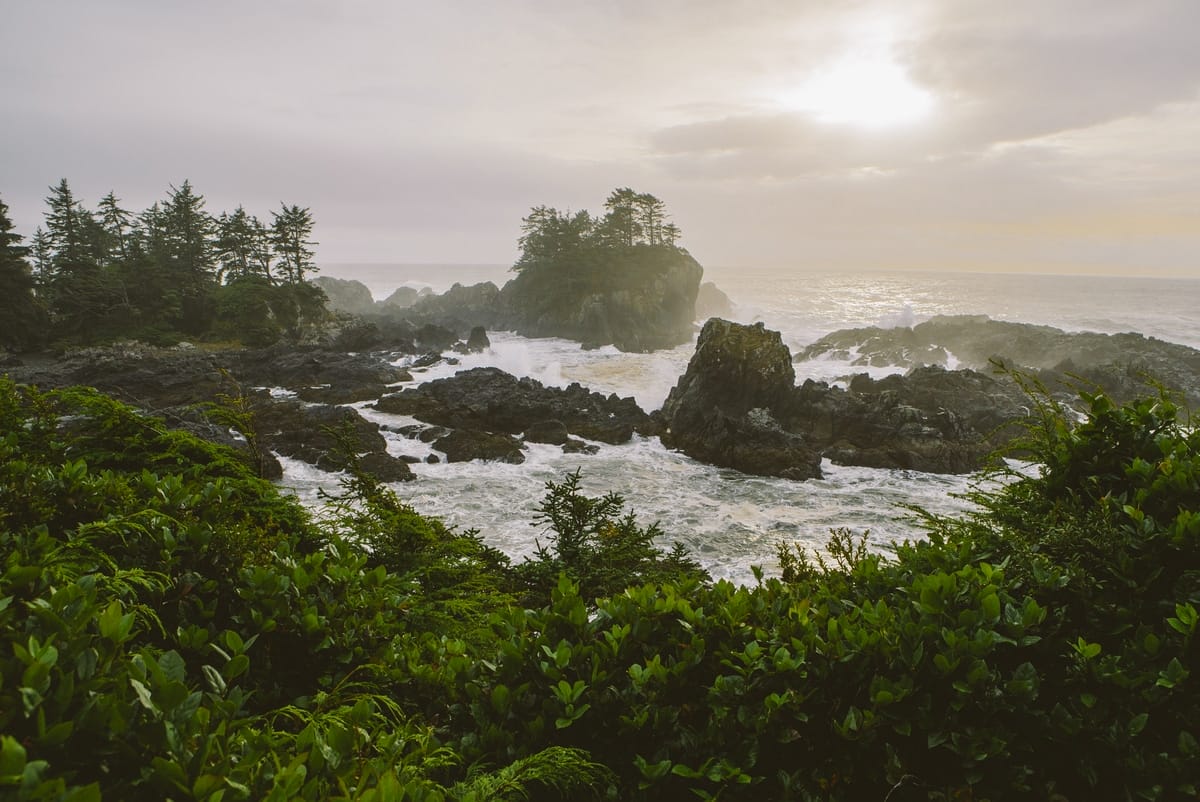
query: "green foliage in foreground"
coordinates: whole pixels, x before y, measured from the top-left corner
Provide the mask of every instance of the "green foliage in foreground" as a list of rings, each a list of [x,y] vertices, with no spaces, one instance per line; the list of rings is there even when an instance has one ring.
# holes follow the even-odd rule
[[[837,533],[825,561],[787,550],[783,576],[746,587],[710,582],[682,555],[657,553],[615,497],[585,498],[572,478],[551,486],[543,510],[551,541],[533,562],[515,566],[477,540],[419,516],[379,485],[352,474],[346,494],[315,522],[230,455],[170,432],[91,392],[37,395],[2,382],[0,408],[0,794],[26,799],[881,799],[1196,798],[1200,781],[1200,637],[1200,435],[1184,426],[1165,398],[1118,408],[1099,395],[1079,426],[1048,405],[1031,446],[1045,468],[977,497],[979,512],[959,518],[927,517],[928,539],[899,547],[891,559],[866,550],[850,533]],[[642,583],[620,591],[620,575]]]

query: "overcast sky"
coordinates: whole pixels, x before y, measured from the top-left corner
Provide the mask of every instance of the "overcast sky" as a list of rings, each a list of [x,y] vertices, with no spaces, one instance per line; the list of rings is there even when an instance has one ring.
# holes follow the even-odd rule
[[[188,177],[215,213],[241,204],[263,218],[282,201],[312,207],[320,261],[511,263],[521,218],[533,204],[599,210],[612,187],[629,186],[664,199],[689,249],[703,264],[853,269],[927,268],[1200,276],[1200,2],[1193,0],[517,0],[493,1],[142,0],[0,0],[0,195],[26,235],[40,223],[48,186],[64,176],[89,206],[109,190],[138,211]]]

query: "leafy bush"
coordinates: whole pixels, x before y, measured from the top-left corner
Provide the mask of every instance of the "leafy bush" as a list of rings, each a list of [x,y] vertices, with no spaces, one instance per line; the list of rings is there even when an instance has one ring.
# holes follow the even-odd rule
[[[0,788],[17,799],[544,799],[593,797],[631,799],[1181,799],[1200,794],[1198,607],[1200,603],[1200,437],[1163,397],[1117,407],[1101,396],[1086,396],[1090,414],[1077,424],[1048,403],[1030,446],[1043,469],[976,496],[979,512],[952,518],[926,515],[927,537],[883,557],[847,531],[835,532],[826,558],[781,552],[782,575],[746,588],[707,580],[685,556],[655,550],[656,527],[639,527],[618,496],[586,497],[576,475],[548,486],[540,517],[552,540],[517,567],[479,541],[419,515],[388,490],[352,469],[343,492],[316,521],[227,452],[166,429],[91,391],[41,394],[0,381]]]

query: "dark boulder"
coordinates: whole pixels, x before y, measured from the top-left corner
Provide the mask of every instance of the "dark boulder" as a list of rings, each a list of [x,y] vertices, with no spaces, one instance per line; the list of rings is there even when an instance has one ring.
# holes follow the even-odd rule
[[[563,453],[572,454],[580,454],[593,455],[599,452],[600,447],[594,444],[590,444],[575,438],[568,438],[566,442],[561,445]]]
[[[415,333],[414,340],[419,347],[432,351],[442,352],[450,349],[459,339],[457,334],[452,330],[433,323],[426,323],[418,328]]]
[[[360,459],[360,466],[383,481],[398,481],[414,478],[407,464],[387,453],[385,440],[376,426],[350,408],[323,404],[306,404],[297,400],[275,400],[262,393],[255,397],[254,417],[259,438],[266,447],[281,455],[301,460],[324,470],[337,471],[347,468],[345,453],[347,449],[354,451]]]
[[[547,387],[530,378],[519,379],[496,368],[476,368],[380,398],[375,407],[383,412],[411,415],[423,421],[451,427],[489,431],[515,435],[526,431],[532,426],[553,420],[560,421],[570,433],[592,440],[613,443],[628,442],[635,431],[648,435],[657,433],[659,427],[631,398],[608,397],[589,391],[576,383],[564,389]]]
[[[524,440],[530,442],[559,445],[565,445],[569,439],[569,434],[567,428],[560,420],[549,420],[530,425],[524,432]]]
[[[757,474],[806,478],[819,476],[821,455],[841,464],[950,473],[974,471],[987,463],[993,451],[1014,438],[1026,413],[1021,392],[1013,385],[973,371],[949,371],[939,367],[927,367],[876,381],[865,375],[853,377],[848,390],[809,380],[795,388],[790,355],[776,332],[715,319],[706,323],[687,371],[663,404],[662,416],[669,428],[663,442],[705,462]]]
[[[472,329],[465,344],[467,353],[478,353],[486,350],[491,347],[491,343],[484,326],[475,326]]]
[[[774,409],[786,406],[795,383],[791,357],[778,332],[767,330],[761,323],[749,327],[713,317],[704,325],[688,368],[668,396],[661,412],[668,428],[661,436],[664,444],[705,462],[754,474],[800,479],[820,477],[821,455],[800,436],[784,430],[775,418]]]
[[[462,462],[475,460],[494,461],[515,464],[523,463],[525,459],[520,442],[512,436],[466,429],[457,429],[435,441],[434,447],[446,455],[447,462]]]

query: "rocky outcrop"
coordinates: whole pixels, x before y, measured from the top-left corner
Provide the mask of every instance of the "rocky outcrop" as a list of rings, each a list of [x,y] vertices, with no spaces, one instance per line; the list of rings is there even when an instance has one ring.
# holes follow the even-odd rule
[[[1200,404],[1200,350],[1133,333],[1105,334],[1090,332],[1067,332],[1048,326],[991,320],[985,316],[937,316],[913,327],[848,329],[834,332],[811,344],[797,355],[797,362],[824,357],[853,360],[854,365],[917,367],[924,365],[959,366],[988,371],[993,360],[1034,373],[1053,389],[1078,377],[1098,385],[1120,402],[1145,393],[1148,379],[1181,393],[1192,406]]]
[[[407,286],[401,286],[392,292],[388,297],[377,303],[375,312],[385,314],[389,312],[410,308],[420,299],[432,294],[432,290],[426,286],[420,290]]]
[[[656,434],[658,429],[654,421],[630,398],[606,397],[573,383],[565,389],[546,387],[531,378],[519,379],[496,368],[475,368],[448,378],[440,379],[381,398],[374,406],[382,412],[411,415],[423,421],[454,428],[514,435],[552,421],[560,422],[572,435],[614,444],[629,441],[635,431],[644,434]]]
[[[217,443],[246,451],[246,444],[204,411],[205,402],[229,403],[221,398],[246,398],[262,447],[332,471],[344,467],[337,456],[339,446],[326,429],[347,427],[359,440],[358,452],[364,468],[386,482],[412,478],[408,466],[388,455],[377,426],[364,420],[354,409],[275,398],[268,393],[248,391],[253,386],[284,386],[311,397],[337,398],[341,401],[377,397],[389,382],[400,380],[405,375],[378,356],[355,356],[313,348],[276,348],[208,353],[192,348],[162,349],[133,344],[77,350],[53,361],[41,360],[10,371],[12,379],[48,390],[77,385],[92,386],[150,414],[162,417],[169,426],[186,430]],[[265,477],[278,478],[279,464],[265,455],[249,455]]]
[[[559,337],[580,341],[586,348],[612,344],[622,351],[641,352],[673,347],[692,338],[696,299],[703,269],[686,251],[664,246],[635,246],[621,249],[599,249],[579,255],[571,263],[525,269],[505,285],[499,299],[504,319],[496,323],[529,337]]]
[[[476,460],[501,462],[513,464],[523,463],[525,459],[520,441],[508,435],[464,429],[457,429],[443,436],[434,442],[434,447],[443,452],[450,463]]]
[[[484,326],[477,326],[472,328],[466,341],[464,349],[466,353],[477,353],[482,352],[491,347],[491,343]]]
[[[366,420],[353,409],[325,404],[307,404],[297,400],[274,400],[263,394],[255,396],[254,413],[257,433],[262,443],[271,450],[284,456],[301,460],[324,470],[337,471],[347,468],[345,453],[348,448],[357,452],[362,468],[385,482],[410,480],[414,477],[407,463],[388,454],[385,441],[376,425]]]
[[[704,321],[712,317],[729,318],[733,312],[733,305],[730,298],[712,282],[705,282],[700,285],[695,305],[695,320]]]
[[[342,279],[330,276],[318,276],[310,281],[323,290],[328,300],[327,306],[332,311],[356,315],[374,314],[376,303],[369,288],[359,281]]]
[[[430,322],[462,333],[475,326],[495,328],[500,319],[500,289],[492,282],[482,282],[472,285],[464,285],[456,283],[444,293],[422,296],[404,315],[409,319],[419,323]]]
[[[810,380],[796,388],[790,353],[776,332],[713,318],[705,325],[687,371],[669,395],[661,413],[668,427],[663,442],[703,461],[756,474],[801,478],[817,477],[822,456],[841,464],[949,473],[966,472],[983,467],[995,449],[1012,438],[1025,415],[1024,398],[1016,387],[978,372],[929,367],[875,381],[865,375],[855,376],[847,390]]]
[[[1020,432],[1019,422],[1025,418],[1024,398],[1015,386],[974,371],[948,371],[939,367],[926,367],[905,376],[890,376],[876,382],[864,374],[855,377],[847,390],[808,380],[796,390],[782,415],[788,429],[802,433],[834,463],[941,473],[965,473],[984,467],[993,452]]]
[[[257,386],[278,386],[295,390],[302,399],[315,402],[341,404],[374,399],[385,393],[389,384],[412,379],[407,372],[391,365],[381,354],[349,353],[327,349],[278,346],[270,348],[230,353],[227,358],[232,372],[242,383]]]
[[[753,474],[800,479],[820,477],[820,454],[800,436],[781,428],[775,410],[785,407],[794,388],[794,374],[789,351],[777,332],[766,330],[763,325],[745,326],[713,317],[704,325],[688,368],[668,396],[661,413],[667,427],[662,436],[663,443],[699,460]]]

